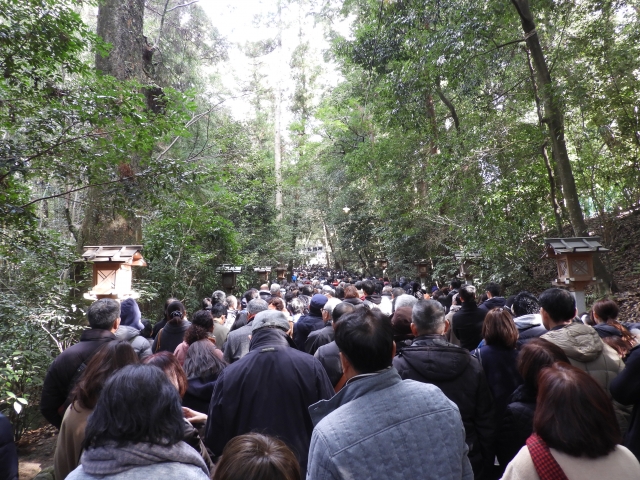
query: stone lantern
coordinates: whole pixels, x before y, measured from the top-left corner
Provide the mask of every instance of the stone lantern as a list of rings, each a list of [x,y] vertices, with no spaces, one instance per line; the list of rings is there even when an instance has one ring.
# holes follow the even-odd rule
[[[85,246],[81,262],[89,262],[93,264],[92,290],[84,294],[84,299],[95,300],[103,298],[121,299],[130,298],[138,298],[139,294],[132,290],[132,266],[148,266],[140,253],[143,247],[139,245],[112,245],[108,246]]]
[[[277,278],[279,282],[283,282],[286,277],[287,268],[285,267],[277,267],[276,270]]]
[[[425,259],[420,260],[413,262],[415,263],[413,264],[417,266],[418,276],[422,279],[423,279],[427,277],[431,270],[431,263],[430,261]]]
[[[222,278],[222,286],[224,290],[228,293],[232,292],[236,288],[237,280],[237,274],[241,272],[242,267],[223,264],[215,270],[220,273]]]
[[[473,284],[473,275],[472,268],[481,257],[478,253],[465,253],[459,252],[454,254],[455,260],[459,262],[460,266],[460,272],[458,276],[460,279],[464,279],[466,284]]]
[[[257,272],[259,279],[261,282],[265,282],[268,280],[269,274],[271,271],[271,267],[257,267],[253,269],[255,270],[253,271]]]
[[[389,263],[387,258],[379,258],[377,259],[376,260],[377,266],[384,271],[387,269]]]
[[[575,238],[549,238],[544,240],[546,248],[546,257],[556,258],[558,277],[551,282],[555,286],[569,289],[576,301],[576,307],[579,313],[586,311],[585,291],[586,287],[597,280],[594,275],[593,258],[594,253],[610,251],[599,244],[600,237],[577,237]]]

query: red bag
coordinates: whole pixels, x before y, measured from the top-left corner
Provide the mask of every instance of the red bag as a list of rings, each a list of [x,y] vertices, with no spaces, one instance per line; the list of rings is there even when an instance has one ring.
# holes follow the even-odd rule
[[[526,441],[526,446],[527,446],[537,473],[541,480],[568,480],[568,478],[558,463],[552,455],[548,446],[545,441],[534,432]]]

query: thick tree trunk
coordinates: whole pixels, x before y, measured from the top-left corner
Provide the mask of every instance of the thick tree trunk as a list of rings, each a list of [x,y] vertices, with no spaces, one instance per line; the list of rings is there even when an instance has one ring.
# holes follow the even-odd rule
[[[276,185],[276,194],[275,205],[277,212],[277,220],[281,222],[282,218],[283,199],[282,194],[282,161],[281,157],[282,153],[281,136],[281,109],[282,97],[281,80],[279,77],[276,85],[275,108],[275,128],[274,151],[274,169]],[[277,50],[278,76],[280,76],[283,69],[282,33],[281,2],[279,1],[277,6],[278,24],[278,46]]]
[[[96,55],[96,69],[121,81],[136,80],[142,83],[148,83],[144,67],[150,62],[152,54],[143,35],[144,0],[102,0],[99,6],[98,15],[97,34],[113,46],[107,56]],[[118,198],[107,198],[101,188],[92,188],[88,190],[86,210],[82,226],[82,240],[85,245],[108,244],[133,244],[140,243],[142,239],[142,221],[132,213],[123,214],[124,209],[117,208]],[[133,152],[119,167],[119,175],[124,178],[135,174],[139,169],[139,160]],[[146,91],[148,103],[152,100],[150,96],[153,89]]]
[[[546,60],[535,27],[535,23],[530,9],[528,0],[511,0],[519,15],[527,44],[535,68],[538,87],[543,103],[545,115],[545,120],[548,124],[552,148],[562,186],[565,203],[575,236],[580,237],[588,236],[588,230],[581,207],[564,137],[564,116],[560,100],[556,94]],[[603,280],[607,288],[616,289],[614,279],[597,255],[594,259],[595,275]]]

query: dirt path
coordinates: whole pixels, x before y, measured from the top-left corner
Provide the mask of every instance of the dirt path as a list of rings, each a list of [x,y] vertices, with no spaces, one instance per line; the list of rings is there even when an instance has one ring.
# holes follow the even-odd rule
[[[53,465],[53,458],[55,450],[57,438],[57,429],[52,426],[46,426],[41,428],[27,432],[23,435],[18,444],[19,468],[19,478],[22,480],[31,480],[43,469]]]

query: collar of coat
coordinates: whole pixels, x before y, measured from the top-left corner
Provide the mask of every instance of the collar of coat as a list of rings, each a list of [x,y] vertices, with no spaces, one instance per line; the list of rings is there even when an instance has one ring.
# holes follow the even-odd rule
[[[263,327],[252,332],[249,349],[250,351],[259,350],[265,348],[271,348],[276,349],[279,347],[283,348],[286,347],[291,347],[295,348],[295,344],[291,338],[282,330],[278,328]]]
[[[331,413],[351,401],[370,393],[388,388],[402,381],[400,376],[394,367],[389,367],[385,369],[371,374],[364,374],[351,378],[343,388],[334,396],[328,400],[322,400],[310,406],[309,410],[312,421],[315,426],[324,418]]]

